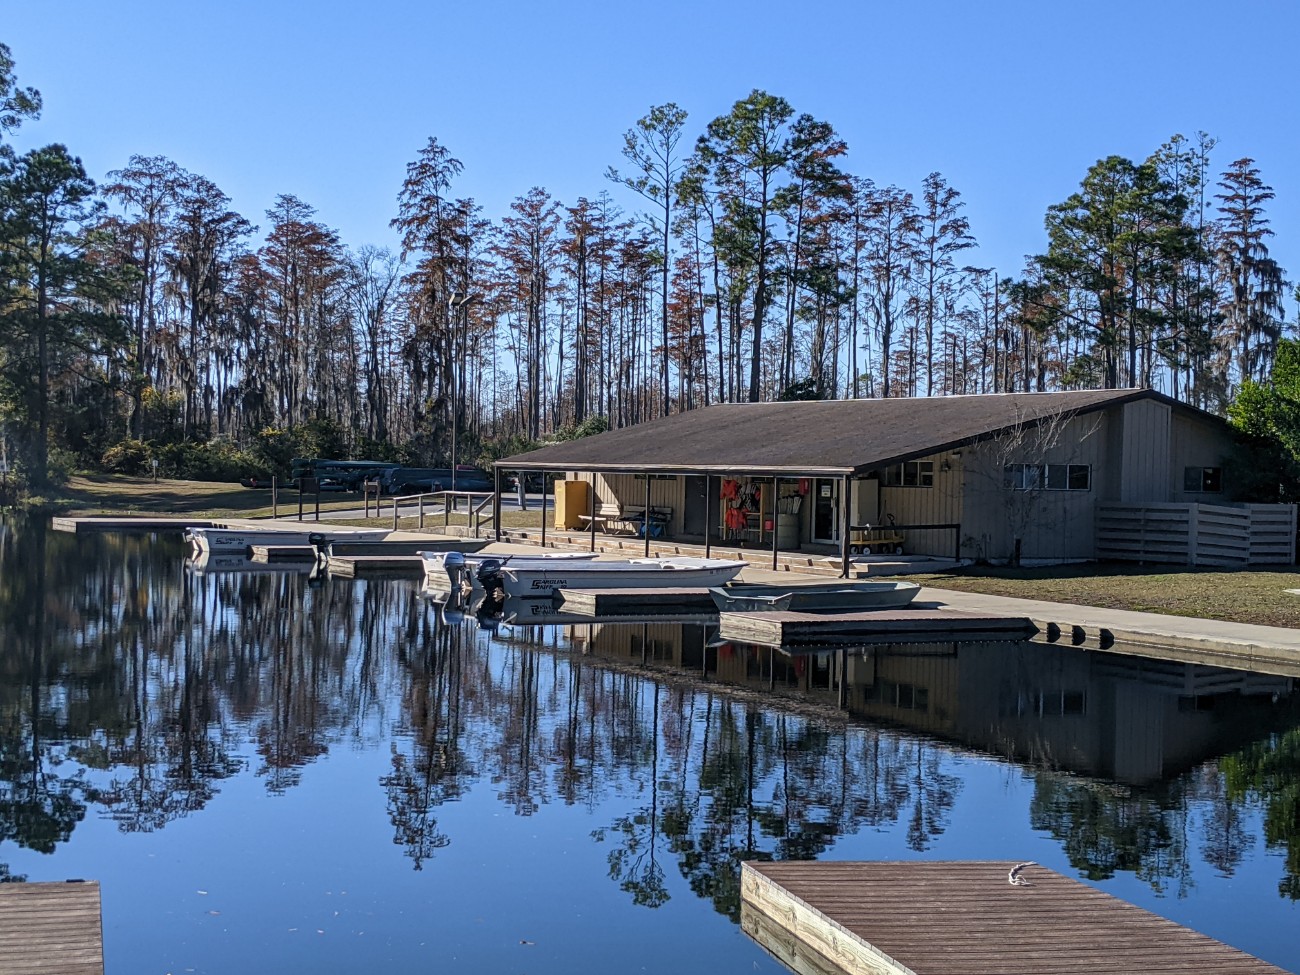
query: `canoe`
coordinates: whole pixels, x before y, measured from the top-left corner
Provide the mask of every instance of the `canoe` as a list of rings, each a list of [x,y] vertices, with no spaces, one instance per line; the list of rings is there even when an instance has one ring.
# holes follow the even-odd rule
[[[325,540],[342,539],[353,541],[370,541],[382,539],[390,533],[387,529],[322,529],[318,526],[309,529],[279,529],[190,527],[185,530],[185,538],[193,544],[196,552],[241,553],[247,552],[252,546],[293,546],[314,545]]]
[[[719,612],[784,611],[823,613],[842,613],[902,608],[911,603],[921,589],[918,584],[902,581],[879,581],[803,586],[787,586],[756,584],[746,584],[712,587],[710,591]]]
[[[525,599],[552,598],[559,589],[671,588],[691,588],[700,589],[721,586],[735,578],[748,564],[741,561],[680,557],[669,557],[616,561],[572,561],[565,563],[507,562],[490,578],[484,571],[484,582],[501,587],[507,597]]]
[[[492,561],[510,565],[535,562],[545,564],[559,562],[592,561],[598,558],[597,553],[564,552],[513,554],[496,554],[467,551],[430,551],[424,550],[419,552],[423,560],[425,579],[430,586],[438,588],[468,584],[474,589],[481,590],[482,585],[478,577],[478,571],[483,562]],[[450,555],[452,570],[447,569]]]

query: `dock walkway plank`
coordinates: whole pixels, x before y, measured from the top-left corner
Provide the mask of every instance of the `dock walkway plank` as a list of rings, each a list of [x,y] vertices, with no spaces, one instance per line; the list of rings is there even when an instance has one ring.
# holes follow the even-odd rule
[[[1088,973],[1191,972],[1225,975],[1285,975],[1283,970],[1227,945],[1043,867],[1030,865],[1019,873],[1029,884],[1020,887],[1007,882],[1015,861],[921,862],[814,862],[744,863],[742,871],[742,903],[785,932],[776,937],[752,916],[744,929],[778,956],[798,956],[802,947],[811,959],[825,959],[851,975],[994,975],[1084,975]]]
[[[0,884],[0,970],[7,975],[104,975],[100,890],[98,882],[68,883],[22,883]]]
[[[922,642],[961,640],[1003,640],[1028,638],[1035,630],[1027,618],[983,615],[940,609],[918,609],[827,614],[788,611],[726,612],[720,613],[720,636],[724,639],[775,646],[814,642],[818,644],[879,641],[898,642]]]

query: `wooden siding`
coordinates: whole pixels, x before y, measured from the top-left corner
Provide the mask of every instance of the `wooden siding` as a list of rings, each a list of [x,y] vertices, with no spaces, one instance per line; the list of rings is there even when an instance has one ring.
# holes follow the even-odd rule
[[[883,527],[888,525],[888,516],[892,515],[897,525],[961,523],[963,508],[963,454],[970,451],[935,453],[919,460],[933,464],[933,487],[879,485],[879,517],[870,521]],[[904,553],[951,557],[955,546],[952,532],[944,530],[905,531]]]
[[[1122,406],[1122,439],[1121,476],[1119,500],[1124,501],[1166,501],[1169,495],[1170,435],[1170,409],[1168,405],[1154,400],[1140,400]]]
[[[99,883],[95,882],[27,883],[0,884],[0,972],[10,975],[103,975],[102,925]]]
[[[1207,422],[1197,417],[1176,412],[1172,415],[1170,434],[1171,441],[1168,495],[1154,500],[1181,502],[1198,502],[1217,503],[1225,496],[1184,491],[1184,474],[1187,467],[1221,467],[1224,471],[1225,489],[1231,487],[1231,459],[1233,448],[1231,432],[1223,424]]]
[[[744,862],[741,877],[742,900],[798,941],[851,975],[921,973],[925,975],[1002,975],[1012,972],[1040,975],[1128,972],[1214,972],[1218,975],[1283,975],[1282,970],[1234,948],[1033,863],[1022,870],[1023,886],[1007,882],[1015,861],[969,862]]]
[[[1114,426],[1109,416],[1095,414],[1071,419],[1053,445],[1043,447],[1028,443],[1022,453],[1007,443],[993,441],[962,450],[964,503],[962,510],[962,557],[1002,560],[1012,556],[1015,533],[1020,532],[1023,559],[1081,559],[1094,557],[1094,514],[1097,497],[1104,492],[1108,468],[1115,466],[1109,433]],[[1004,465],[1014,463],[1081,464],[1091,468],[1090,490],[1014,492],[1004,486]]]
[[[1098,506],[1096,551],[1099,558],[1158,563],[1215,566],[1290,564],[1295,561],[1296,507],[1291,505],[1243,505],[1237,506],[1185,503],[1105,504]]]
[[[596,496],[596,507],[606,503],[635,508],[644,507],[646,480],[633,474],[572,474],[566,475],[571,479],[583,479],[593,483]],[[681,534],[683,523],[683,509],[685,501],[685,480],[680,477],[665,478],[653,477],[651,481],[651,506],[672,508],[672,517],[667,526],[666,535],[672,537]]]

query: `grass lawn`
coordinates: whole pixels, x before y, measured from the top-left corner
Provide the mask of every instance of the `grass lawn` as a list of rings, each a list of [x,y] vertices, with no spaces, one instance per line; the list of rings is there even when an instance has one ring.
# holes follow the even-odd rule
[[[1300,628],[1300,596],[1284,590],[1300,587],[1300,572],[1284,571],[1186,569],[1102,563],[1027,568],[975,567],[908,578],[919,583],[940,588],[1155,613]]]
[[[236,483],[144,478],[96,474],[75,476],[48,496],[48,507],[65,515],[178,514],[256,518],[272,516],[270,489],[247,489]],[[322,494],[320,508],[323,518],[332,512],[362,509],[365,503],[359,494]],[[541,509],[536,506],[528,512],[503,511],[502,524],[507,527],[541,527]],[[279,518],[295,518],[298,510],[298,493],[291,488],[279,492]],[[385,498],[384,515],[381,519],[330,519],[342,523],[372,527],[391,526],[391,509]],[[443,516],[428,514],[426,518],[426,530],[436,530],[444,524]],[[303,498],[304,517],[311,518],[315,512],[315,496]],[[401,517],[398,528],[410,530],[418,528],[418,517]],[[465,525],[467,521],[462,502],[462,509],[449,520],[452,525]]]

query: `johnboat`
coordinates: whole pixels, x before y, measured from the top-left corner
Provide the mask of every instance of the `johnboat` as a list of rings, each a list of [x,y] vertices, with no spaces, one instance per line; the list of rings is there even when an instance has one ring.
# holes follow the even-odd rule
[[[801,586],[784,586],[764,584],[736,584],[709,589],[719,612],[782,611],[840,613],[902,608],[912,602],[920,591],[920,585],[903,581],[877,581]]]
[[[321,530],[318,526],[312,529],[248,528],[208,528],[192,527],[185,530],[185,538],[192,543],[197,552],[244,553],[254,545],[265,546],[299,546],[312,545],[328,540],[344,538],[355,541],[370,541],[382,539],[389,534],[388,529],[333,529]]]
[[[461,551],[421,551],[426,583],[436,589],[444,589],[449,585],[455,589],[468,585],[476,589],[482,589],[478,576],[479,567],[486,561],[511,565],[536,562],[547,564],[558,562],[592,561],[599,557],[594,553],[572,552],[509,554],[472,553]]]
[[[480,565],[476,574],[484,586],[502,589],[507,597],[524,598],[551,598],[559,589],[668,588],[689,588],[700,589],[723,585],[740,573],[748,563],[740,561],[683,557],[633,559],[624,561],[511,562],[496,565],[485,563]]]

